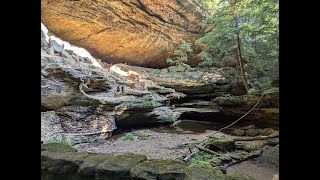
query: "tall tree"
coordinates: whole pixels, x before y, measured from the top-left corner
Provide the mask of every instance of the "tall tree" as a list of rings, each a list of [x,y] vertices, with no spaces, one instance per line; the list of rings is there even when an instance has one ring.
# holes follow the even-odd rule
[[[210,66],[217,62],[230,61],[235,56],[238,62],[241,74],[246,90],[249,89],[244,63],[251,63],[257,70],[261,71],[270,70],[272,66],[278,59],[279,50],[278,45],[278,0],[204,0],[207,5],[207,11],[212,13],[205,21],[210,28],[208,32],[205,36],[196,41],[206,43],[206,44],[201,55],[202,62],[198,65],[203,65]]]

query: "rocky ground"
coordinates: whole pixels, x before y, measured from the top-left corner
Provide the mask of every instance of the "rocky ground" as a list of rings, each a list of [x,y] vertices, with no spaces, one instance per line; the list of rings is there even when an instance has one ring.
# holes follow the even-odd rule
[[[188,144],[195,144],[200,142],[216,131],[212,130],[207,130],[203,132],[195,133],[191,131],[183,130],[180,133],[176,132],[174,134],[170,128],[152,128],[150,129],[132,130],[133,140],[124,140],[125,133],[115,135],[106,142],[101,144],[79,144],[74,147],[81,152],[109,153],[122,154],[127,153],[144,154],[150,159],[176,159],[183,155],[187,155],[189,153]],[[268,145],[264,147],[262,154],[258,157],[249,159],[249,160],[233,165],[227,168],[227,174],[241,174],[248,175],[258,180],[270,180],[277,177],[279,170],[279,145],[274,146],[277,143],[271,144],[272,146]],[[230,135],[223,133],[219,133],[215,135],[226,137],[226,138],[237,137],[237,136]],[[258,141],[251,141],[250,144],[261,144],[261,141],[257,140]],[[179,128],[175,129],[179,131]]]
[[[174,159],[184,154],[188,154],[188,147],[182,144],[195,143],[199,142],[203,140],[214,131],[208,131],[204,133],[198,134],[178,134],[155,132],[146,128],[145,130],[136,130],[132,132],[135,136],[134,135],[134,140],[123,140],[124,134],[117,135],[113,136],[110,140],[103,144],[93,145],[95,144],[79,144],[74,147],[80,151],[105,153],[107,152],[120,153],[132,153],[145,154],[148,158],[155,159]],[[147,136],[144,138],[139,137],[139,134],[144,134]]]
[[[279,145],[275,146],[266,146],[261,156],[253,159],[248,160],[232,166],[227,169],[227,173],[239,173],[249,175],[258,180],[278,180],[279,178]]]

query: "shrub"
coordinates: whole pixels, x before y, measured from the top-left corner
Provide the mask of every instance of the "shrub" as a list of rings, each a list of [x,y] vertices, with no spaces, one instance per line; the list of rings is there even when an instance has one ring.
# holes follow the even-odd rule
[[[121,138],[124,140],[134,140],[134,137],[132,133],[127,133]]]

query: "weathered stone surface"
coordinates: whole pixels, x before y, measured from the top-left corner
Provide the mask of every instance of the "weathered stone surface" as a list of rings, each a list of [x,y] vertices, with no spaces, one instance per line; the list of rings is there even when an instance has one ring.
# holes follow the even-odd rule
[[[62,133],[64,132],[60,123],[60,119],[58,115],[57,115],[55,111],[48,111],[44,112],[41,112],[41,141],[45,143],[52,138],[56,138],[57,137]]]
[[[166,122],[173,122],[177,120],[177,119],[180,115],[181,114],[174,113],[169,107],[165,106],[163,107],[158,107],[154,109],[153,110],[150,114],[150,117],[155,116],[156,116],[157,119],[159,119],[159,121]]]
[[[91,54],[102,59],[102,60],[114,63],[125,62],[136,65],[159,67],[168,66],[165,62],[165,58],[172,55],[172,51],[182,39],[191,42],[201,35],[204,29],[201,24],[203,17],[189,1],[185,0],[174,1],[170,0],[133,0],[111,1],[106,0],[88,1],[83,1],[41,0],[41,6],[42,20],[48,29],[65,40],[89,50]]]
[[[158,179],[165,180],[183,180],[187,179],[191,172],[186,163],[180,161],[164,160],[147,160],[133,167],[130,172],[133,177],[148,180],[154,180]]]
[[[252,152],[256,150],[261,150],[261,148],[262,148],[266,145],[266,141],[265,140],[261,140],[259,141],[237,141],[236,144],[236,148],[239,149],[245,150],[247,152]]]
[[[254,178],[248,175],[235,173],[231,173],[233,174],[228,174],[226,178],[226,180],[255,180]]]
[[[245,135],[248,136],[256,136],[260,134],[260,131],[257,129],[247,129],[249,130],[245,130]]]
[[[213,167],[209,165],[197,164],[195,164],[190,166],[192,171],[192,176],[191,174],[190,180],[224,180],[225,178],[221,171],[218,167]]]
[[[41,76],[41,105],[48,108],[53,110],[58,109],[68,104],[71,99],[79,95],[80,94],[75,86],[66,82],[59,80],[55,80],[47,78],[43,76]]]
[[[260,135],[261,135],[265,136],[270,135],[274,133],[276,131],[271,128],[265,128],[260,130]]]
[[[227,105],[234,106],[245,106],[243,105],[250,106],[254,106],[258,101],[261,97],[262,94],[260,93],[256,93],[258,94],[249,94],[241,96],[231,96],[219,97],[215,99],[214,100],[215,103],[222,106],[229,106]],[[274,90],[276,91],[265,94],[258,106],[258,107],[262,108],[263,106],[264,108],[271,107],[279,107],[279,90]]]
[[[120,155],[116,154],[101,154],[77,152],[68,152],[68,150],[58,152],[64,145],[60,146],[55,144],[48,144],[43,147],[49,147],[51,148],[42,149],[41,154],[41,169],[45,176],[62,177],[70,177],[74,179],[94,179],[117,180],[131,180],[135,179],[156,180],[158,179],[163,180],[187,180],[210,179],[215,179],[219,180],[226,179],[219,168],[208,165],[200,164],[194,164],[190,166],[182,161],[152,159],[148,160],[145,155],[133,154],[124,154]]]
[[[88,157],[89,155],[88,153],[72,152],[66,152],[62,153],[58,152],[42,151],[41,154],[41,170],[47,171],[51,173],[60,174],[73,174],[77,172],[80,164],[84,161],[84,159]]]
[[[235,129],[233,133],[238,136],[243,136],[245,133],[245,131],[241,129],[236,129],[236,131]]]
[[[145,155],[133,154],[125,154],[121,155],[113,156],[107,159],[101,164],[98,167],[96,171],[96,177],[100,179],[108,178],[113,177],[113,179],[121,178],[125,178],[129,179],[130,175],[130,170],[139,163],[148,159]]]
[[[98,140],[102,140],[110,136],[112,131],[116,128],[116,121],[136,123],[136,119],[142,119],[146,123],[155,123],[165,120],[175,121],[178,115],[171,111],[169,107],[169,99],[165,96],[177,96],[175,90],[158,85],[145,78],[130,67],[113,66],[102,68],[101,64],[85,50],[74,46],[56,37],[49,32],[42,23],[41,28],[42,32],[41,37],[41,97],[41,106],[43,110],[42,117],[41,140],[46,143],[50,139],[60,138],[63,136],[73,139],[75,143],[92,142]],[[55,55],[50,55],[47,51],[49,48],[53,48]],[[160,95],[156,92],[165,92]],[[153,90],[149,92],[149,88]],[[66,55],[67,52],[70,56]]]
[[[209,149],[211,149],[215,151],[223,150],[224,151],[231,151],[235,149],[235,141],[231,139],[225,138],[221,139],[218,139],[211,142],[209,146]]]
[[[167,68],[169,71],[170,72],[174,72],[172,73],[178,72],[182,72],[186,70],[186,68],[181,66],[171,66]],[[161,71],[165,73],[167,72]]]
[[[243,119],[249,123],[256,124],[268,124],[268,126],[277,126],[279,123],[279,90],[276,89],[270,92],[267,92],[262,99],[255,109],[246,116]],[[261,97],[262,93],[258,93],[254,94],[249,94],[241,96],[223,96],[217,97],[212,101],[222,108],[222,115],[230,117],[239,118],[250,110],[258,101]]]
[[[49,143],[47,144],[42,144],[41,147],[41,151],[59,152],[77,152],[77,150],[66,144],[56,143]]]
[[[95,176],[96,171],[97,173],[98,166],[104,162],[105,161],[112,161],[109,159],[111,159],[116,155],[108,154],[98,154],[94,155],[89,156],[91,157],[86,158],[84,162],[80,165],[78,172],[80,175],[87,176]]]
[[[267,144],[271,146],[275,146],[279,144],[279,138],[271,138],[273,139],[269,139],[267,143]]]

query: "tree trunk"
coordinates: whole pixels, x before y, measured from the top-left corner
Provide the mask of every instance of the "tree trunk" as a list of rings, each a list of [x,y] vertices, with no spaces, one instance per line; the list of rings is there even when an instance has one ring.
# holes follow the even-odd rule
[[[239,35],[239,31],[237,34],[237,52],[238,60],[240,67],[241,72],[244,84],[246,90],[248,93],[249,87],[247,81],[247,79],[245,75],[244,65],[241,52],[241,47],[240,49],[241,44]]]
[[[277,56],[279,62],[279,33],[278,31],[277,40]]]
[[[239,32],[239,27],[238,20],[239,20],[237,15],[236,12],[237,1],[235,0],[234,11],[234,16],[235,24],[237,31],[236,36],[237,34],[237,52],[238,60],[242,77],[246,91],[247,93],[249,89],[249,87],[247,81],[247,79],[245,75],[244,66],[241,50],[241,44]]]

